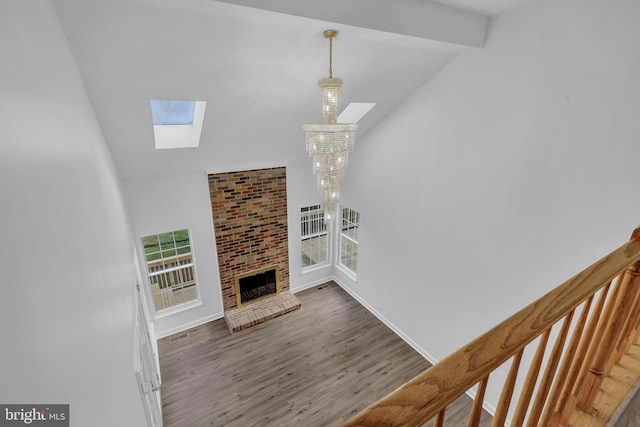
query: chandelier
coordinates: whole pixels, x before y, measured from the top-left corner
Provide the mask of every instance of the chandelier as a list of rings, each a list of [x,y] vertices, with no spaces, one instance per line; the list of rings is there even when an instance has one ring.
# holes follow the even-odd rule
[[[325,30],[323,36],[329,39],[329,77],[318,80],[322,95],[322,123],[308,123],[303,126],[306,137],[306,146],[309,156],[313,158],[313,172],[317,179],[317,188],[321,195],[321,204],[324,209],[324,215],[325,221],[331,220],[334,207],[339,199],[340,189],[344,179],[344,175],[348,160],[348,153],[354,150],[355,132],[358,127],[356,123],[337,123],[338,103],[339,94],[342,83],[341,78],[334,78],[332,74],[332,40],[339,33],[335,30]]]

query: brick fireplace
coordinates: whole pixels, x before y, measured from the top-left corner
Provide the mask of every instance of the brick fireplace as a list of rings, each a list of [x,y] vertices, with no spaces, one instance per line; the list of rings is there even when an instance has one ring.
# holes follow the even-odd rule
[[[225,316],[229,325],[229,315],[249,316],[248,326],[241,326],[239,330],[278,315],[281,310],[271,310],[270,305],[282,306],[286,313],[292,310],[287,308],[292,305],[298,308],[299,304],[293,295],[289,294],[289,272],[286,181],[286,167],[272,168],[213,174],[208,175],[212,210]],[[257,302],[238,306],[239,299],[236,289],[237,278],[245,277],[253,271],[259,272],[270,266],[276,266],[279,295],[267,298],[262,298]],[[230,324],[232,331],[240,326]],[[266,310],[263,316],[257,312]]]
[[[235,281],[236,302],[238,307],[254,302],[260,299],[266,298],[280,294],[281,290],[278,280],[278,265],[264,268],[235,276]]]

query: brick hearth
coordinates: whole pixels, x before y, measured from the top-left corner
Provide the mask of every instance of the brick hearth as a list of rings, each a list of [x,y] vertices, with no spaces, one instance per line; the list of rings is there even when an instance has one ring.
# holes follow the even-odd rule
[[[301,305],[298,299],[292,294],[286,292],[278,295],[260,300],[253,303],[246,304],[241,307],[228,310],[225,313],[225,320],[231,332],[234,333],[298,309]]]

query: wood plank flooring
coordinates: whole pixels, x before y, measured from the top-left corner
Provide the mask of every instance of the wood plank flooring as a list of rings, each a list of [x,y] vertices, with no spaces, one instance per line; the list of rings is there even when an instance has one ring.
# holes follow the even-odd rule
[[[337,285],[333,282],[296,293],[302,304],[300,309],[231,336],[223,318],[189,330],[189,337],[171,343],[171,336],[158,341],[161,370],[164,425],[168,427],[177,426],[242,426],[338,426],[356,413],[430,366],[428,362]],[[472,401],[465,395],[449,408],[449,425],[463,426]],[[490,425],[490,416],[484,413],[482,425]]]

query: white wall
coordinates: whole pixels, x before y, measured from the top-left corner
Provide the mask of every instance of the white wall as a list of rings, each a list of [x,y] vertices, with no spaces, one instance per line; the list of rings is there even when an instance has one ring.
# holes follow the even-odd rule
[[[147,424],[134,375],[134,271],[132,242],[116,174],[97,122],[52,5],[46,0],[31,1],[5,0],[0,5],[0,155],[1,237],[2,295],[0,299],[0,317],[2,348],[0,352],[0,402],[26,404],[69,403],[71,425],[103,426]]]
[[[225,164],[223,156],[212,161],[210,170],[185,174],[127,178],[123,183],[127,209],[130,216],[136,244],[140,245],[140,238],[147,235],[185,228],[190,228],[202,304],[156,317],[154,327],[157,337],[162,337],[223,317],[223,309],[218,260],[215,248],[215,241],[207,173],[272,167],[286,165],[287,171],[287,182],[290,272],[290,290],[295,292],[331,279],[333,268],[329,266],[301,274],[300,239],[300,207],[319,204],[319,195],[315,190],[315,178],[311,173],[311,159],[274,163],[253,159],[248,152],[246,156],[247,163],[242,165]],[[301,135],[301,150],[304,150],[304,135]],[[146,271],[145,266],[141,264],[141,271]],[[139,253],[144,253],[140,246]]]
[[[361,212],[360,260],[357,284],[346,280],[345,285],[438,361],[626,241],[640,219],[638,192],[640,147],[640,28],[637,24],[640,2],[628,0],[571,1],[543,0],[493,20],[485,48],[462,54],[417,92],[382,123],[358,141],[347,175],[341,203]],[[487,399],[494,404],[498,397],[492,389]]]
[[[297,292],[332,279],[334,270],[332,264],[308,269],[302,274],[300,212],[300,208],[320,204],[320,195],[316,187],[316,179],[312,171],[312,160],[307,157],[301,160],[287,162],[287,183],[289,250],[290,268],[290,287],[292,292]],[[304,136],[303,134],[299,144],[304,146]]]
[[[204,171],[190,174],[170,175],[126,179],[123,184],[127,208],[129,212],[139,254],[145,254],[139,240],[144,236],[187,228],[190,229],[197,278],[200,290],[201,304],[175,314],[156,317],[154,321],[154,329],[158,338],[223,316],[223,309],[219,274],[210,204],[207,174]],[[142,263],[141,271],[146,272],[146,266]]]

